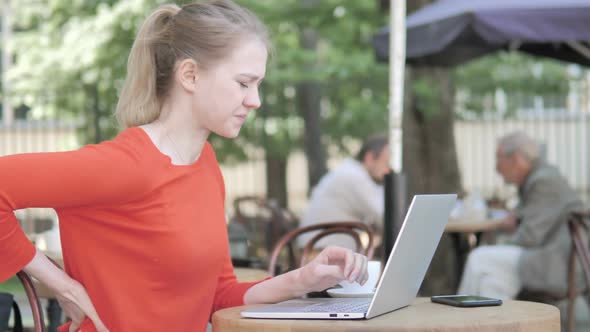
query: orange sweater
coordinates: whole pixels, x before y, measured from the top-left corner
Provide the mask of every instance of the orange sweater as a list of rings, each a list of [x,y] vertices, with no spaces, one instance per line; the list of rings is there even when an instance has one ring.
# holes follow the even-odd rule
[[[243,304],[243,294],[255,283],[237,283],[230,258],[224,211],[224,183],[212,148],[207,142],[197,163],[187,166],[176,166],[156,148],[143,130],[137,127],[126,130],[115,139],[70,152],[14,155],[0,158],[0,268],[0,282],[12,276],[32,259],[35,250],[18,225],[12,210],[30,207],[52,207],[58,212],[65,268],[69,275],[84,285],[102,320],[111,332],[160,331],[204,331],[211,314],[218,309]],[[82,327],[85,332],[95,330],[88,319]]]

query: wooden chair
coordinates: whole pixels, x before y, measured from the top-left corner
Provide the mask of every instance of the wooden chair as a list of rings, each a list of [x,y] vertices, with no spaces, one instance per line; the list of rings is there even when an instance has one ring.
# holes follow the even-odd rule
[[[303,265],[307,262],[311,255],[315,244],[321,239],[329,235],[336,234],[347,234],[353,238],[357,247],[356,251],[365,255],[370,259],[373,257],[374,249],[374,233],[367,224],[359,222],[332,222],[328,223],[324,223],[298,228],[291,231],[284,235],[276,244],[272,252],[268,268],[268,273],[273,276],[282,272],[294,269]],[[294,243],[299,236],[305,233],[313,232],[315,231],[320,231],[308,241],[301,251],[299,262],[293,255],[289,255],[287,269],[278,269],[278,261],[284,248],[287,247],[290,253],[298,252],[293,248],[298,246]],[[361,240],[361,233],[367,234],[368,242],[365,247]]]
[[[46,327],[44,322],[43,311],[41,304],[37,295],[31,279],[24,271],[17,272],[17,276],[21,282],[25,290],[26,295],[31,306],[32,314],[33,314],[34,332],[47,332]]]
[[[566,296],[561,296],[546,292],[540,291],[533,291],[524,289],[517,295],[517,299],[538,302],[554,304],[567,299],[566,314],[564,318],[565,324],[565,331],[572,332],[575,330],[575,304],[576,298],[580,295],[588,296],[590,288],[590,252],[588,240],[588,236],[590,233],[590,210],[582,212],[572,212],[568,218],[568,226],[572,241],[572,247],[568,262],[568,284]],[[586,284],[583,289],[576,289],[575,280],[576,256],[584,272]]]
[[[246,229],[249,239],[249,250],[248,254],[251,258],[260,257],[268,258],[274,244],[278,239],[289,231],[297,226],[298,220],[294,213],[285,208],[281,207],[275,199],[269,199],[257,196],[243,196],[235,199],[233,203],[234,211],[234,216],[231,222],[238,222]]]
[[[575,328],[575,317],[574,313],[576,296],[583,294],[586,296],[586,301],[588,301],[587,295],[590,290],[590,252],[588,238],[590,225],[590,210],[582,212],[575,212],[571,214],[568,221],[568,225],[572,239],[572,248],[569,260],[568,283],[568,299],[566,323],[566,331],[573,332]],[[586,284],[584,289],[576,289],[575,281],[576,255],[584,272]]]
[[[34,328],[33,329],[34,332],[48,332],[45,322],[42,305],[41,306],[40,298],[42,294],[39,294],[36,289],[36,285],[41,285],[37,282],[33,281],[31,277],[27,273],[23,271],[18,271],[17,276],[22,284],[32,311]],[[63,268],[53,259],[48,257],[50,261],[58,267]],[[24,331],[31,331],[28,329],[24,329]]]

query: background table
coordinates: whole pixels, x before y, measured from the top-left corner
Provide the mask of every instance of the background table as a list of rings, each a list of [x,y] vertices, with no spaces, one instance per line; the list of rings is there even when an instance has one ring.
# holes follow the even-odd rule
[[[495,239],[495,233],[503,224],[503,219],[492,219],[480,221],[472,221],[456,220],[450,219],[446,226],[444,231],[451,236],[455,253],[456,261],[455,272],[457,276],[457,280],[454,288],[457,289],[459,285],[467,257],[473,246],[477,245],[482,241],[482,234],[494,235],[490,238]]]
[[[233,270],[236,277],[239,282],[252,282],[261,280],[270,276],[266,270],[251,268],[243,268],[237,267]]]
[[[499,229],[503,222],[503,219],[494,219],[479,221],[468,221],[456,220],[450,219],[445,228],[445,232],[450,233],[477,233],[481,232],[494,231]]]
[[[240,318],[240,311],[252,306],[231,308],[218,311],[213,316],[213,332],[256,332],[260,331],[303,332],[311,331],[334,332],[369,332],[373,331],[406,332],[432,331],[443,332],[471,331],[484,332],[500,331],[523,332],[560,332],[560,320],[559,311],[556,307],[540,303],[517,301],[506,301],[503,305],[494,307],[460,308],[431,303],[428,298],[417,298],[413,305],[369,320],[342,321],[338,320],[273,320]]]

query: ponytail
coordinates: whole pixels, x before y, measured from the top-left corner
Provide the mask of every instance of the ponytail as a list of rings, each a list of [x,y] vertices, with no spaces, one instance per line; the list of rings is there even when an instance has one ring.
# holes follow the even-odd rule
[[[169,48],[167,53],[174,52],[166,45],[162,45],[162,41],[166,41],[166,27],[171,18],[180,11],[180,7],[173,5],[163,5],[151,14],[142,25],[137,35],[129,55],[127,67],[127,77],[122,88],[116,110],[116,117],[119,124],[122,128],[143,125],[151,122],[158,118],[161,106],[161,99],[158,95],[158,77],[163,71],[158,69],[157,53],[158,49]],[[172,56],[172,61],[163,61],[174,63],[176,56]],[[168,82],[169,78],[162,81]],[[166,74],[170,75],[171,70]]]

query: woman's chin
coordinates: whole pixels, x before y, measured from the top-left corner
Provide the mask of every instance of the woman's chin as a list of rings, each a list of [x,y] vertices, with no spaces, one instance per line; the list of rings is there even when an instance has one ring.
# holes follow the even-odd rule
[[[237,129],[226,130],[218,132],[214,132],[218,135],[225,138],[232,139],[236,138],[239,134],[241,128],[235,128]]]

